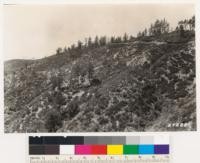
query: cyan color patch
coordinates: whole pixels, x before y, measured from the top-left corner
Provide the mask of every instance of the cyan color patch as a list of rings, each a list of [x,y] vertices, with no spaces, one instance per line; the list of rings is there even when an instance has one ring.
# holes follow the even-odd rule
[[[148,155],[153,154],[154,154],[154,145],[139,145],[139,154],[143,154],[141,155],[146,154],[150,154]]]

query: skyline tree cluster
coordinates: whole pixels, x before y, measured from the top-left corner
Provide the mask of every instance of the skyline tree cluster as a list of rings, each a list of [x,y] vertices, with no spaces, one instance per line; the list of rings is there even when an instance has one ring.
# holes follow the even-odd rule
[[[182,20],[178,22],[178,26],[177,26],[176,30],[180,30],[178,29],[183,28],[183,30],[190,30],[190,31],[195,29],[195,16],[194,16],[190,19],[188,19]]]
[[[84,42],[79,40],[78,39],[77,44],[72,44],[71,46],[62,48],[61,47],[57,48],[56,53],[57,54],[63,54],[70,53],[76,51],[78,51],[89,48],[96,48],[100,46],[104,46],[108,44],[115,44],[126,43],[132,41],[136,40],[134,39],[137,38],[147,36],[157,36],[174,31],[181,31],[179,32],[182,33],[187,30],[192,31],[194,31],[195,27],[195,16],[192,16],[192,18],[179,21],[177,26],[174,30],[171,28],[169,23],[165,18],[160,20],[157,19],[155,22],[151,24],[149,28],[145,28],[143,31],[139,31],[136,37],[133,36],[126,33],[125,32],[123,36],[113,36],[109,37],[105,36],[97,36],[97,34],[93,40],[91,37],[85,38]]]
[[[170,28],[170,24],[167,22],[165,18],[161,20],[159,20],[157,19],[153,24],[152,23],[148,29],[146,27],[142,32],[140,31],[137,36],[137,37],[150,36],[155,36],[160,35],[165,33],[169,33]]]

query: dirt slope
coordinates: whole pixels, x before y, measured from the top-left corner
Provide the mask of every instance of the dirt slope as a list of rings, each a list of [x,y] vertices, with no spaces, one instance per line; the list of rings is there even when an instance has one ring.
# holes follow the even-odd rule
[[[38,60],[30,61],[7,61],[5,64],[5,76],[4,80],[5,90],[5,132],[63,132],[72,131],[76,132],[97,131],[152,131],[183,130],[196,130],[196,124],[195,85],[195,48],[194,35],[183,41],[169,41],[170,35],[163,39],[157,38],[153,38],[146,40],[139,39],[133,42],[117,45],[111,44],[104,46],[93,48],[88,48],[74,54],[56,55]],[[175,123],[183,124],[186,126],[169,126]]]

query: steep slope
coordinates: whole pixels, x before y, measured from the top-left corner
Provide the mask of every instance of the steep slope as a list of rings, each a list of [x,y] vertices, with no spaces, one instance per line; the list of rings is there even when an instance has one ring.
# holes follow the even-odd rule
[[[10,71],[6,67],[9,63],[5,63],[5,132],[63,132],[72,131],[76,132],[97,131],[152,131],[183,130],[196,130],[195,83],[195,46],[194,37],[192,34],[186,39],[173,41],[173,37],[169,34],[160,38],[153,37],[120,44],[110,44],[105,46],[89,48],[79,51],[73,54],[61,55],[57,55],[30,62],[20,69],[16,69],[18,64],[9,65],[14,71]],[[181,126],[176,126],[172,124],[181,124]]]

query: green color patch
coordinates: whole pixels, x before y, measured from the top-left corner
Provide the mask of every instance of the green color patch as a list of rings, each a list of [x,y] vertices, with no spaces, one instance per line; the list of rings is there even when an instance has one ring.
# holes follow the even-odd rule
[[[123,154],[127,154],[125,155],[130,154],[138,154],[139,153],[138,150],[138,145],[124,145],[123,148]]]

